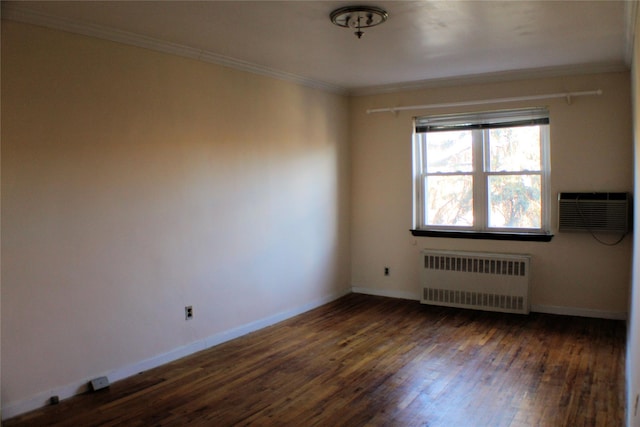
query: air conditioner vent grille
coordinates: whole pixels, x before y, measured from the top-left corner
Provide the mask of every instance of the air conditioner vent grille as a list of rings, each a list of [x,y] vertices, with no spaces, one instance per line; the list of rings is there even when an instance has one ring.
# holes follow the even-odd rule
[[[630,208],[628,193],[559,193],[559,222],[558,227],[559,231],[615,232],[626,233],[630,228],[629,219]]]

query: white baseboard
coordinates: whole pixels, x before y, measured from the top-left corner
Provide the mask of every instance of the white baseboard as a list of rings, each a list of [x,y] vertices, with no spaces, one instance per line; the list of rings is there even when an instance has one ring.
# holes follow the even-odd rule
[[[106,375],[110,382],[115,382],[195,353],[247,334],[259,330],[318,307],[346,295],[348,291],[328,296],[296,308],[289,310],[225,331],[213,335],[148,359],[120,368],[108,372],[96,373],[92,378]],[[51,396],[57,396],[62,400],[87,391],[90,378],[42,392],[21,401],[4,403],[0,411],[2,420],[4,420],[47,405]],[[531,311],[552,314],[620,320],[627,320],[627,313],[569,307],[541,305],[532,305]],[[419,294],[405,291],[374,289],[355,286],[350,291],[356,293],[395,298],[420,301]]]
[[[420,297],[419,293],[416,293],[404,291],[390,290],[376,289],[354,286],[356,287],[352,287],[352,292],[355,293],[372,295],[379,296],[402,299],[414,300],[419,301]]]
[[[224,331],[156,356],[119,368],[106,372],[97,373],[91,378],[81,380],[37,394],[29,398],[14,402],[3,402],[1,410],[2,420],[10,418],[48,405],[51,396],[58,396],[62,400],[87,391],[89,382],[92,378],[106,376],[110,382],[115,382],[195,353],[272,325],[316,308],[350,293],[349,291],[327,296],[307,304],[228,330]]]
[[[603,310],[589,309],[575,307],[555,306],[533,304],[531,307],[531,311],[540,313],[561,315],[607,319],[616,320],[627,320],[627,312],[615,312]]]
[[[601,310],[559,306],[539,305],[534,304],[530,307],[532,312],[570,316],[586,317],[619,320],[627,320],[627,312],[616,312]],[[351,292],[356,293],[395,298],[420,301],[420,297],[419,293],[414,293],[403,291],[376,289],[354,286]]]

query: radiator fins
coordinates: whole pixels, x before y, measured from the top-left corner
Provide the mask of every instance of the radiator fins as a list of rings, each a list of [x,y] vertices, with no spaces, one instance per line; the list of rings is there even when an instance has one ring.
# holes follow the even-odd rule
[[[444,303],[462,307],[463,306],[489,308],[505,310],[524,311],[524,299],[522,296],[502,295],[464,291],[441,289],[423,288],[423,301],[431,303]]]
[[[521,261],[494,259],[471,258],[454,256],[430,255],[424,256],[424,268],[429,269],[451,271],[481,273],[515,276],[526,276],[526,271],[525,262]]]
[[[558,197],[558,231],[604,232],[625,233],[631,229],[631,210],[630,195],[626,193],[560,193]]]
[[[530,257],[528,255],[429,250],[424,250],[422,254],[421,277],[421,303],[428,304],[503,312],[527,314],[530,308],[529,296]]]

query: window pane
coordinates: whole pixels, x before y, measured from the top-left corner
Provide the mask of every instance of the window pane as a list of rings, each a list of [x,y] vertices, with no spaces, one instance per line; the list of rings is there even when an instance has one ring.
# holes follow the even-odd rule
[[[466,175],[457,175],[455,176],[430,176],[425,179],[425,186],[427,193],[425,211],[426,224],[433,225],[473,226],[473,194],[472,192],[473,180],[472,176]]]
[[[541,157],[540,126],[525,126],[521,127],[491,129],[489,138],[490,154],[490,165],[489,170],[493,172],[498,171],[537,171],[541,170]]]
[[[541,177],[537,175],[495,175],[489,177],[489,227],[510,228],[531,228],[536,229],[541,228],[542,211],[541,206]]]
[[[473,170],[472,159],[472,131],[444,131],[442,132],[434,132],[426,134],[427,142],[427,172],[431,173],[446,172],[470,172]]]

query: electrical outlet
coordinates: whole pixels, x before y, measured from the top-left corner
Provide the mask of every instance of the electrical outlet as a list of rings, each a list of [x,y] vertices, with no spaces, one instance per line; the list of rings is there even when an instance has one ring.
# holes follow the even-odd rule
[[[186,306],[185,309],[185,320],[189,320],[193,318],[193,307],[191,306]]]
[[[95,391],[103,389],[109,387],[109,381],[107,377],[106,376],[102,376],[94,379],[90,381],[90,385],[92,390]]]
[[[384,274],[385,276],[389,276],[390,275],[390,271],[389,267],[385,267],[384,270]]]

